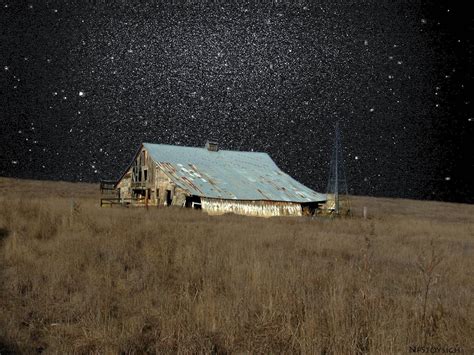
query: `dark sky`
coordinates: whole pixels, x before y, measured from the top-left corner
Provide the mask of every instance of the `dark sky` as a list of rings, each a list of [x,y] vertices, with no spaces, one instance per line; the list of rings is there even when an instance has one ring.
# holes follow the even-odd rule
[[[335,122],[339,121],[342,133],[349,192],[361,195],[388,196],[468,202],[474,202],[473,163],[474,112],[472,99],[473,73],[473,17],[469,7],[452,2],[356,0],[310,1],[163,1],[135,2],[117,1],[112,5],[102,1],[35,1],[1,0],[0,4],[0,128],[0,176],[87,181],[119,177],[142,141],[202,147],[209,136],[218,140],[222,149],[267,151],[280,167],[298,180],[318,191],[325,193]]]

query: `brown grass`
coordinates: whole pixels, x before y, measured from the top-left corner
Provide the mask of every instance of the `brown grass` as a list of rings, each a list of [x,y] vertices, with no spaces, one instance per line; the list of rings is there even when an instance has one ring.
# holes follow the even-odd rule
[[[459,346],[466,354],[474,348],[474,219],[474,205],[354,197],[355,218],[347,220],[314,220],[303,218],[281,218],[263,219],[235,216],[210,217],[196,211],[177,209],[102,209],[98,206],[96,185],[36,182],[0,178],[0,352],[90,353],[235,352],[280,353],[296,352],[334,354],[371,353],[376,354],[407,353],[413,345]],[[368,206],[370,219],[359,218],[363,205]]]

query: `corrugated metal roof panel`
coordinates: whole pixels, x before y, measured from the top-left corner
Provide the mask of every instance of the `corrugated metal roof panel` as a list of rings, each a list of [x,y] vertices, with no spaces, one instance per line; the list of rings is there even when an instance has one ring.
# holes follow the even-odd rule
[[[145,143],[143,145],[157,164],[173,179],[175,183],[195,195],[212,198],[247,200],[266,200],[296,202],[320,202],[326,200],[326,196],[309,189],[279,169],[267,153],[231,151],[224,150],[212,151],[202,148]]]

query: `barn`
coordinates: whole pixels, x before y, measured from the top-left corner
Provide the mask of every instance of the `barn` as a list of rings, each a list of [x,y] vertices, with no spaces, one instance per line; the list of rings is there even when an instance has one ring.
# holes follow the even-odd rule
[[[245,215],[269,217],[274,216],[297,216],[314,214],[320,204],[326,200],[326,196],[310,189],[280,170],[267,153],[220,150],[217,143],[208,141],[204,148],[158,144],[142,143],[129,166],[114,186],[121,204],[140,206],[176,206],[202,209],[210,214],[232,213]]]

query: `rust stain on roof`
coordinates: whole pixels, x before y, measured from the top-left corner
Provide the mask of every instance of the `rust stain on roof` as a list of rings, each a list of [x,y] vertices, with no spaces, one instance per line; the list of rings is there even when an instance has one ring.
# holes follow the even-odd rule
[[[266,153],[232,151],[220,150],[216,152],[210,152],[206,149],[189,147],[163,145],[144,143],[144,147],[149,153],[151,157],[164,172],[179,185],[191,193],[202,197],[245,200],[263,200],[293,202],[321,202],[326,200],[326,196],[316,192],[301,184],[282,171],[278,167]]]

